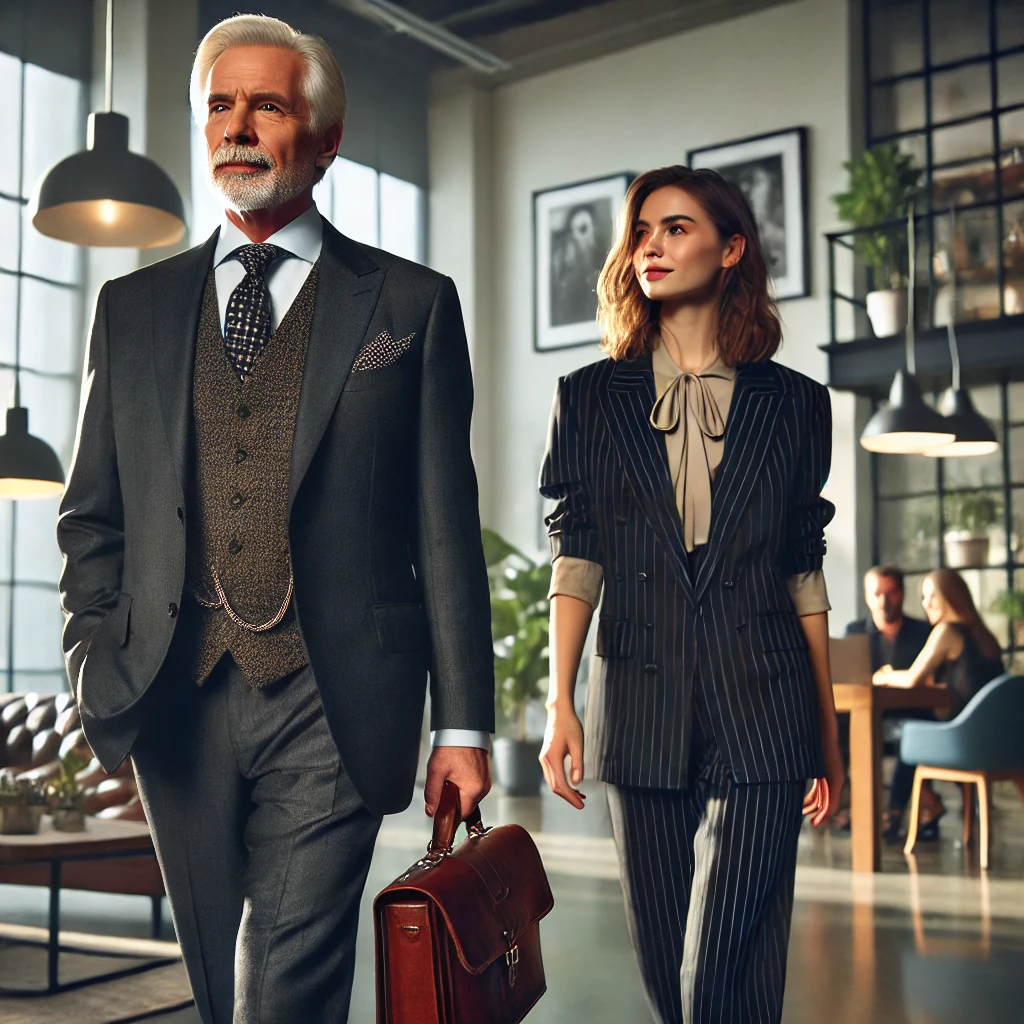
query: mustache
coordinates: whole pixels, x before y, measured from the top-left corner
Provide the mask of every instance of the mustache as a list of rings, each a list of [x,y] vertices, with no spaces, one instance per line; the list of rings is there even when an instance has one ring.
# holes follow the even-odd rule
[[[271,155],[260,147],[246,146],[229,143],[222,143],[214,153],[212,157],[212,162],[214,169],[226,164],[243,163],[261,167],[265,169],[273,169],[276,165]]]

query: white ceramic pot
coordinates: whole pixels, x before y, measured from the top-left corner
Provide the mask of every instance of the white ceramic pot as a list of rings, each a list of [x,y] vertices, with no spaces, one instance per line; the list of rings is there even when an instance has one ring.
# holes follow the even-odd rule
[[[876,338],[889,337],[902,331],[906,325],[907,311],[907,293],[905,289],[888,289],[868,293],[866,297],[867,312]]]
[[[964,531],[948,531],[945,536],[946,567],[957,569],[968,567],[980,567],[988,564],[990,544],[990,538],[987,534],[978,536],[969,534]]]

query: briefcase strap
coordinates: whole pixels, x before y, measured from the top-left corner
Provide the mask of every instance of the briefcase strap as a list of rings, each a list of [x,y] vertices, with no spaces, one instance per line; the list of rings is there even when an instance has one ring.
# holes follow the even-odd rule
[[[450,853],[453,847],[456,832],[460,823],[460,794],[457,785],[447,779],[443,785],[442,793],[433,820],[433,835],[428,847],[426,860],[435,861],[442,859]],[[483,824],[478,805],[464,819],[469,835],[484,835],[488,830]]]

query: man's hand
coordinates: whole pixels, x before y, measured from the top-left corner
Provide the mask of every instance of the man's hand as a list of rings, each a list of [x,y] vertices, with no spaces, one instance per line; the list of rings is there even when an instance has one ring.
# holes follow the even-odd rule
[[[488,793],[491,787],[490,756],[488,751],[473,747],[439,746],[434,748],[428,761],[426,782],[424,787],[425,809],[427,815],[432,817],[437,807],[445,780],[450,780],[458,787],[460,794],[460,818],[464,819]]]

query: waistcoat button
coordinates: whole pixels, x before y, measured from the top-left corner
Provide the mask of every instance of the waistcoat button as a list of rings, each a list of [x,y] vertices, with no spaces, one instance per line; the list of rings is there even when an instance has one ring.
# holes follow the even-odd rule
[[[638,580],[643,581],[647,581],[648,577],[645,572],[639,572],[637,575]]]
[[[649,674],[653,674],[657,672],[658,668],[657,664],[653,663],[645,664],[644,669],[645,673]]]
[[[724,581],[723,586],[726,588],[732,588],[734,585],[734,581],[728,580],[729,581]]]
[[[237,493],[228,500],[231,507],[236,508],[240,507],[246,499],[242,494]]]
[[[168,614],[172,619],[176,617],[178,613],[178,605],[174,602],[170,602],[168,606]]]

